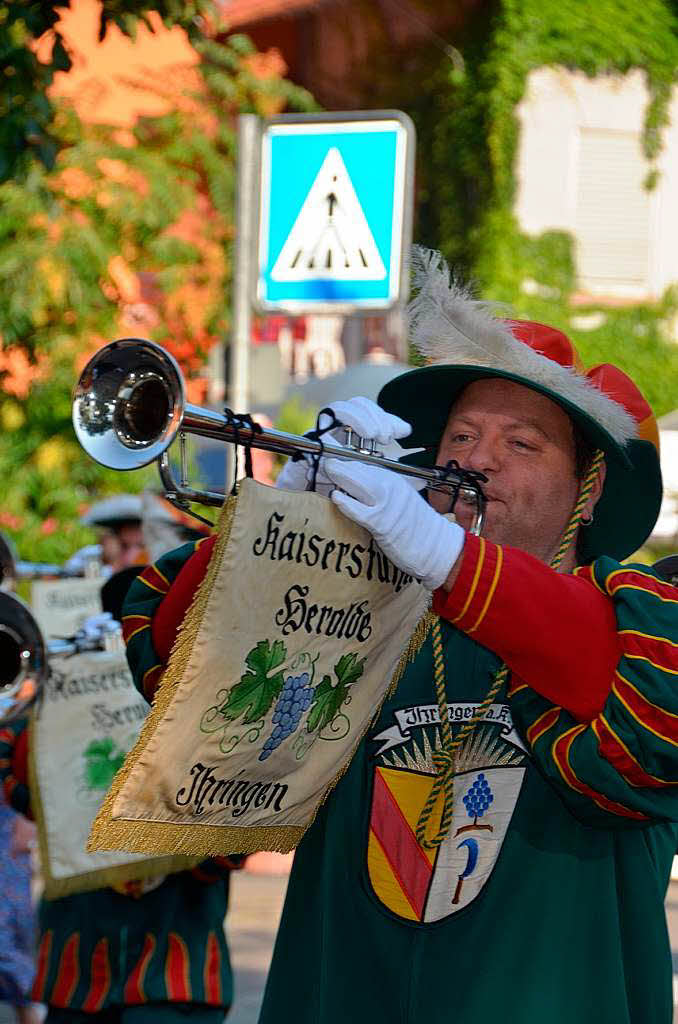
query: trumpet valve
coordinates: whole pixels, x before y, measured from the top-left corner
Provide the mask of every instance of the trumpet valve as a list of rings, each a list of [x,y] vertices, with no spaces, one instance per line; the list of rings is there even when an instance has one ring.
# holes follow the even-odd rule
[[[344,426],[344,445],[349,448],[359,453],[375,457],[383,457],[383,453],[379,448],[375,439],[361,437],[353,431],[350,427]]]

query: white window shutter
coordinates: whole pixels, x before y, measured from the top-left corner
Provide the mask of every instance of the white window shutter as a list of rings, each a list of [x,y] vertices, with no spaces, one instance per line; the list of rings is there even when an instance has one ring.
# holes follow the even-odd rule
[[[648,169],[637,133],[595,129],[582,129],[580,135],[576,213],[576,254],[579,288],[597,294],[613,294],[620,289],[648,290],[649,281],[650,231],[650,197],[643,185]]]

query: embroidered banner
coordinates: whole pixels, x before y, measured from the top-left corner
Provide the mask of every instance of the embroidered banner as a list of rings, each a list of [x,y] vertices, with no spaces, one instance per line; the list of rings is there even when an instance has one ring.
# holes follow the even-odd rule
[[[296,846],[328,792],[338,780],[410,653],[423,641],[429,621],[429,592],[388,560],[367,532],[343,517],[328,499],[316,494],[280,491],[245,479],[238,497],[225,505],[210,567],[180,632],[152,712],[93,826],[90,848],[197,854],[251,853],[260,850],[287,852]]]
[[[193,865],[195,860],[172,857],[150,858],[128,853],[87,853],[86,846],[91,825],[115,774],[137,738],[149,707],[137,692],[123,652],[93,652],[52,660],[50,676],[42,699],[30,723],[30,775],[31,801],[37,824],[46,898],[50,899],[139,879],[149,887],[166,875]]]
[[[36,580],[31,585],[31,609],[48,644],[53,638],[69,636],[76,632],[87,618],[102,611],[101,596],[102,578],[78,578],[61,580]]]

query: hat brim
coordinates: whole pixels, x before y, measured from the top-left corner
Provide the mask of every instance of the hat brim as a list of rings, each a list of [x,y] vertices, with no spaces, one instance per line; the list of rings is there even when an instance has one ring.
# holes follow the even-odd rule
[[[467,365],[441,365],[437,364],[412,370],[393,379],[382,388],[377,400],[381,407],[411,423],[414,430],[403,442],[408,447],[422,447],[426,450],[403,460],[421,466],[434,466],[439,444],[453,403],[465,387],[477,380],[495,378],[507,379],[544,395],[562,408],[592,444],[605,453],[607,470],[603,493],[596,506],[593,524],[581,530],[580,550],[587,562],[604,554],[619,560],[627,557],[641,547],[651,532],[658,516],[662,497],[662,483],[658,455],[651,442],[635,440],[623,447],[598,423],[562,396],[519,375],[486,367]]]
[[[120,529],[125,526],[136,526],[141,524],[143,519],[139,516],[124,515],[126,516],[113,516],[95,517],[87,519],[83,518],[83,524],[96,528],[115,530]]]

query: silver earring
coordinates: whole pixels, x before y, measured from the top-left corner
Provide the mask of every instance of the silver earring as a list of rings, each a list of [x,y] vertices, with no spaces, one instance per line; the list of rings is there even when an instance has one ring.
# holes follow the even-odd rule
[[[580,521],[582,526],[586,527],[590,526],[593,522],[594,517],[592,512],[590,513],[582,513]]]

